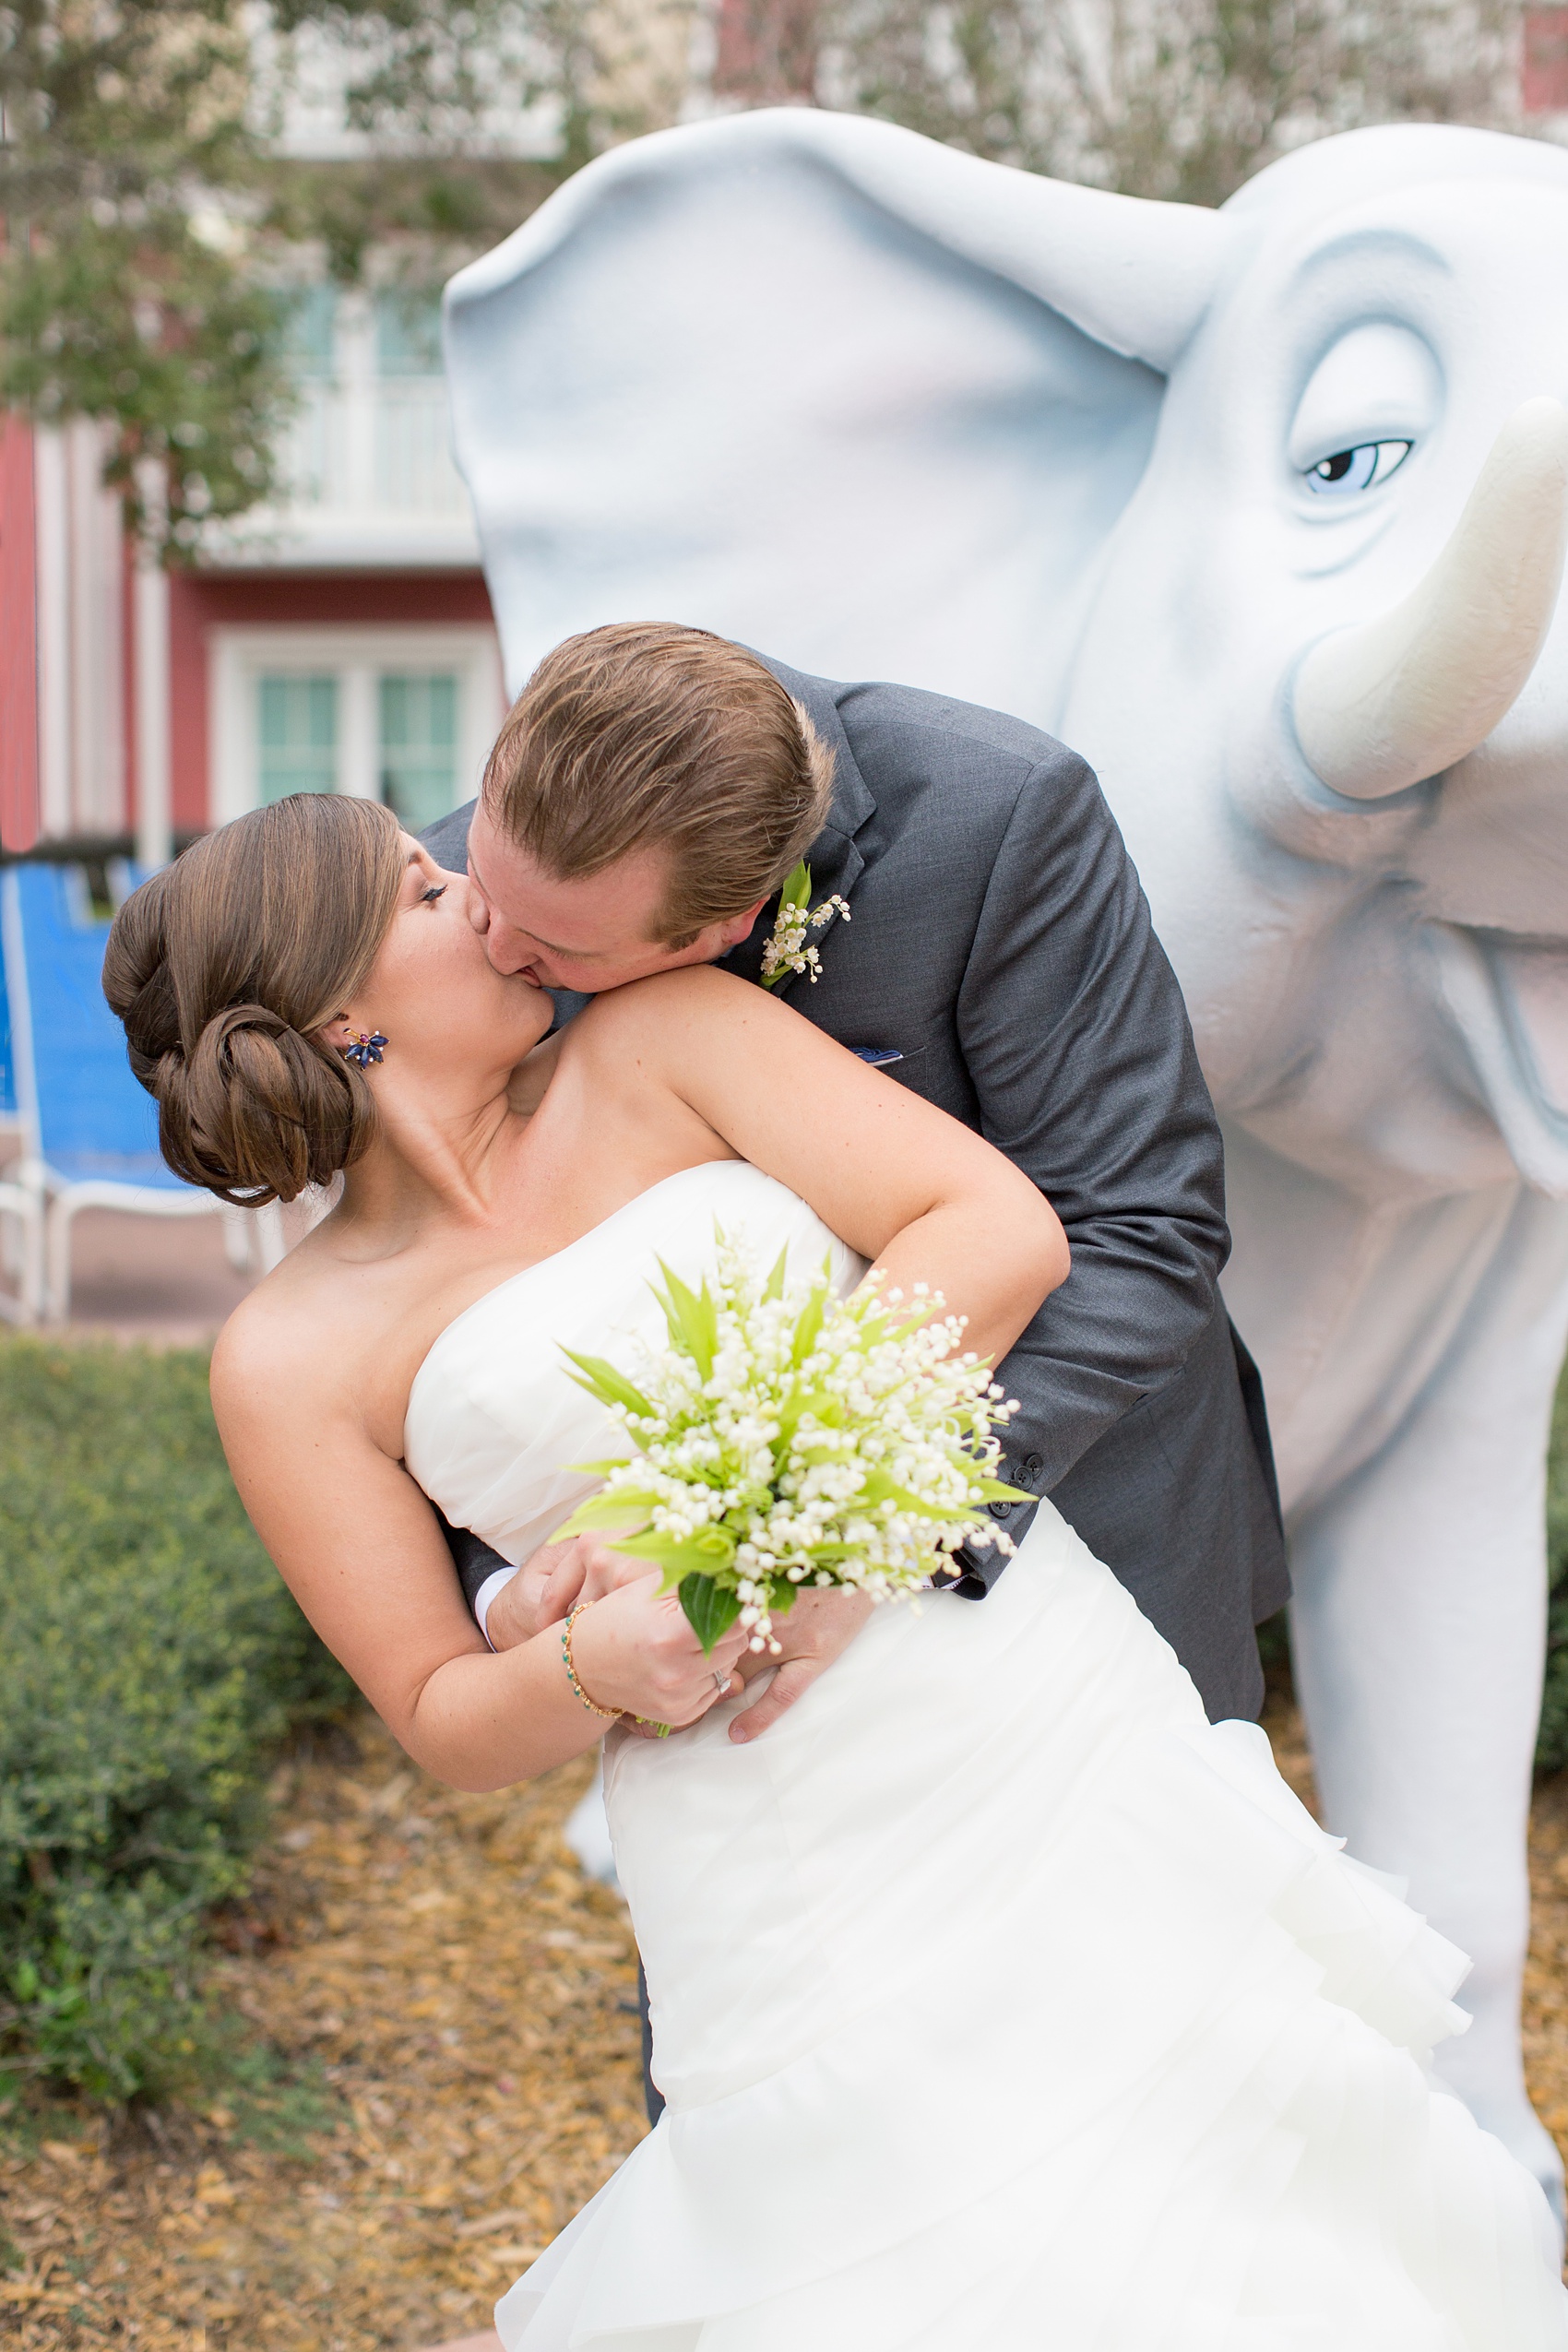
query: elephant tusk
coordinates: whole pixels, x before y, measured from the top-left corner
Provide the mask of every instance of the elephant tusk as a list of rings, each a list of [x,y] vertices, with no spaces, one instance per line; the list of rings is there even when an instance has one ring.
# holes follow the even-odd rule
[[[1301,665],[1293,691],[1293,714],[1299,743],[1313,773],[1332,790],[1355,799],[1377,800],[1443,772],[1485,739],[1511,707],[1534,667],[1554,614],[1568,530],[1568,408],[1544,396],[1524,404],[1502,429],[1449,541],[1421,582],[1396,607],[1374,621],[1336,633],[1314,646]]]

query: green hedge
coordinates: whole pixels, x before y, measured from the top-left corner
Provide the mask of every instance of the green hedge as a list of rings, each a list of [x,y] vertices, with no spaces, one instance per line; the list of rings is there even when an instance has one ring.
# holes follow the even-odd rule
[[[121,2098],[188,2073],[199,2036],[198,1954],[207,1911],[240,1888],[262,1819],[268,1755],[292,1721],[341,1705],[348,1687],[290,1600],[250,1528],[228,1475],[210,1415],[204,1355],[56,1346],[19,1337],[0,1340],[0,2066]]]

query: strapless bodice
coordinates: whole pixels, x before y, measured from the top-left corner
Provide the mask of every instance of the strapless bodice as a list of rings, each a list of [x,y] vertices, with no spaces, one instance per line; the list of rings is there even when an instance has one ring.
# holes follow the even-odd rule
[[[714,1263],[716,1221],[728,1235],[745,1239],[765,1265],[787,1247],[791,1277],[806,1277],[831,1253],[837,1287],[850,1288],[863,1265],[797,1194],[745,1162],[725,1160],[688,1169],[652,1186],[570,1245],[493,1288],[441,1331],[410,1387],[403,1449],[410,1472],[454,1525],[473,1529],[509,1562],[521,1563],[549,1537],[596,1482],[568,1467],[625,1451],[624,1432],[572,1379],[563,1348],[628,1363],[636,1339],[659,1340],[664,1320],[650,1290],[660,1260],[695,1287]]]

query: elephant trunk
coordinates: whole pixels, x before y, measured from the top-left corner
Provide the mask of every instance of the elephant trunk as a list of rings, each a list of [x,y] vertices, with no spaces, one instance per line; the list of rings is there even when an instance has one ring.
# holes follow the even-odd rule
[[[1293,689],[1293,717],[1301,751],[1319,779],[1343,796],[1377,801],[1441,773],[1480,744],[1511,707],[1535,665],[1553,617],[1568,535],[1568,410],[1552,398],[1538,398],[1521,407],[1500,433],[1456,527],[1431,570],[1401,604],[1372,622],[1333,634],[1313,647],[1301,665]]]

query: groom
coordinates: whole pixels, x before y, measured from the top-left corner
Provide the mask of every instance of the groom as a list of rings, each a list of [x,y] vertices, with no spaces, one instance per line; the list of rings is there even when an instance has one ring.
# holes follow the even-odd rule
[[[1288,1580],[1260,1381],[1221,1304],[1217,1280],[1229,1253],[1220,1139],[1180,995],[1115,823],[1085,762],[1022,721],[906,687],[813,679],[701,630],[629,623],[569,638],[540,664],[501,731],[479,800],[427,830],[424,842],[446,868],[467,867],[492,964],[553,992],[559,1024],[601,989],[705,959],[759,983],[783,878],[800,853],[802,779],[811,769],[826,817],[806,849],[813,905],[847,904],[812,933],[820,977],[789,973],[778,989],[803,1016],[995,1143],[1043,1190],[1068,1233],[1073,1265],[997,1374],[1022,1408],[1006,1431],[1004,1479],[1053,1503],[1178,1652],[1213,1718],[1258,1714],[1264,1686],[1253,1628],[1286,1599]],[[858,1595],[805,1595],[778,1626],[785,1655],[767,1693],[732,1727],[736,1739],[758,1737],[852,1638],[865,1614]],[[450,1531],[468,1599],[496,1648],[530,1637],[540,1574],[511,1573],[475,1536]],[[1006,1562],[992,1550],[965,1557],[957,1592],[980,1602]],[[1021,1536],[1034,1506],[992,1504],[1008,1534]]]

